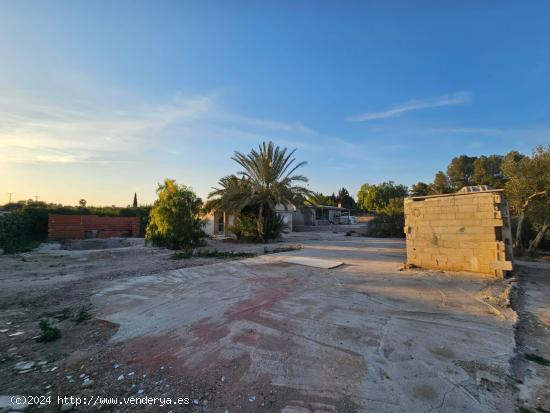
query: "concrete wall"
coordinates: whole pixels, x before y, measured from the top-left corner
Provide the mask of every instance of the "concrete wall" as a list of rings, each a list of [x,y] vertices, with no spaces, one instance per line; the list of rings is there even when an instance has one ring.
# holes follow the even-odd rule
[[[468,271],[503,276],[507,270],[512,270],[512,243],[507,203],[501,191],[490,191],[473,193],[460,193],[442,196],[406,198],[404,203],[405,211],[405,231],[407,242],[407,263],[421,267],[457,271]]]
[[[277,211],[277,215],[281,218],[286,225],[287,227],[286,231],[288,232],[292,232],[293,230],[293,212],[291,211]]]
[[[48,214],[48,238],[52,240],[75,239],[96,238],[123,237],[138,237],[140,230],[140,221],[138,217],[102,217],[94,215],[66,215]]]

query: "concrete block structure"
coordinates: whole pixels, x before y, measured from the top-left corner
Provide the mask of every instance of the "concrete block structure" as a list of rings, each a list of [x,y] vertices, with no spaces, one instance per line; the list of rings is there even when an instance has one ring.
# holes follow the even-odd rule
[[[501,277],[508,271],[512,270],[513,251],[508,206],[502,190],[487,190],[473,191],[466,189],[453,194],[406,198],[404,202],[407,252],[407,264],[430,269],[476,272]]]

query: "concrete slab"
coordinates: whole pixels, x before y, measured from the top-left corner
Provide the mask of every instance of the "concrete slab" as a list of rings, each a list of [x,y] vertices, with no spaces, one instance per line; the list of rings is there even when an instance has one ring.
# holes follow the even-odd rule
[[[282,260],[287,263],[300,265],[318,268],[329,269],[335,268],[345,263],[342,261],[328,260],[315,258],[305,257],[290,257]]]
[[[265,408],[252,404],[240,405],[237,411],[416,412],[427,411],[514,412],[515,389],[508,378],[509,361],[514,355],[514,332],[515,314],[510,308],[499,308],[498,315],[485,300],[501,284],[477,275],[421,271],[397,271],[396,267],[405,261],[404,241],[400,240],[337,236],[330,234],[305,242],[302,250],[179,270],[116,281],[93,297],[94,308],[99,310],[99,317],[121,325],[115,336],[118,357],[125,356],[132,368],[157,369],[170,363],[170,374],[193,381],[218,380],[225,378],[223,389],[209,395],[209,410],[217,397],[238,398],[248,394],[269,395],[275,404]],[[344,261],[348,264],[330,270],[287,264],[288,257]],[[479,370],[499,379],[495,382],[479,381]]]

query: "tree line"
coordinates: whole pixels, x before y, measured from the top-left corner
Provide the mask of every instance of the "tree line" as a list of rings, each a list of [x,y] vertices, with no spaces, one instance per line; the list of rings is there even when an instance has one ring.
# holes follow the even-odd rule
[[[391,181],[374,184],[362,184],[357,196],[359,208],[370,211],[375,211],[387,220],[390,210],[396,220],[402,220],[397,208],[401,204],[401,212],[404,196],[424,196],[453,193],[465,186],[487,185],[494,189],[503,189],[507,198],[512,216],[512,223],[515,230],[514,247],[517,253],[532,255],[545,239],[550,229],[550,145],[536,147],[530,157],[513,150],[505,155],[473,156],[461,155],[452,159],[445,172],[439,171],[435,174],[433,182],[429,183],[419,181],[410,188]]]
[[[3,207],[13,212],[0,219],[0,247],[6,250],[20,250],[28,239],[35,242],[47,238],[47,213],[67,213],[130,216],[140,215],[146,239],[155,245],[177,249],[182,247],[199,245],[204,235],[202,228],[205,213],[218,211],[233,212],[237,218],[230,231],[251,240],[264,242],[279,236],[284,226],[275,211],[278,206],[331,205],[377,212],[377,217],[372,226],[374,236],[402,236],[403,220],[403,199],[407,196],[420,196],[453,193],[463,186],[484,185],[504,189],[512,213],[515,230],[514,248],[520,253],[533,254],[545,240],[550,227],[550,145],[537,147],[529,157],[514,150],[503,156],[497,155],[473,157],[461,155],[452,159],[445,172],[438,170],[432,183],[418,182],[410,187],[389,181],[378,184],[363,184],[357,193],[357,203],[344,187],[337,194],[327,195],[313,192],[302,185],[309,180],[297,172],[306,162],[296,162],[293,151],[278,147],[271,142],[265,142],[245,155],[236,151],[232,159],[242,168],[241,172],[223,177],[204,203],[189,187],[168,179],[158,187],[158,198],[152,207],[138,207],[136,194],[129,208],[87,208],[85,199],[79,200],[79,207],[67,207],[30,201]]]

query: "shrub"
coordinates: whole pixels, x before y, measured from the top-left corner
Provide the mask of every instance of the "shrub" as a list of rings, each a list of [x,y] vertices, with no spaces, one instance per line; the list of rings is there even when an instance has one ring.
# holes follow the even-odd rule
[[[242,212],[235,220],[234,225],[228,227],[228,230],[236,236],[237,240],[244,241],[258,242],[263,241],[262,238],[258,232],[258,218],[255,214],[248,212]],[[274,213],[272,213],[266,222],[264,228],[265,239],[274,239],[279,238],[282,232],[286,226],[281,217]]]
[[[61,337],[61,333],[59,329],[51,324],[47,319],[40,320],[39,326],[41,333],[37,340],[37,341],[42,342],[50,342],[56,340]]]
[[[273,213],[267,223],[265,227],[265,232],[267,236],[266,239],[276,239],[280,237],[283,231],[286,227],[286,225],[281,217],[274,213]]]
[[[258,241],[258,235],[257,216],[251,213],[244,212],[236,217],[233,225],[228,227],[228,230],[236,236],[237,240],[244,241]]]
[[[151,210],[145,236],[147,242],[151,242],[154,246],[160,246],[175,250],[188,247],[196,247],[204,244],[203,238],[205,234],[202,229],[203,223],[200,217],[202,202],[190,188],[184,185],[178,185],[174,180],[166,179],[164,184],[159,185],[157,192],[158,198],[155,202]]]
[[[76,324],[78,324],[91,318],[91,315],[89,311],[90,310],[88,306],[81,306],[74,315],[72,319]]]
[[[0,249],[3,249],[5,253],[11,253],[28,251],[36,247],[39,241],[34,238],[36,238],[32,232],[33,224],[29,218],[25,213],[19,211],[15,211],[0,217]]]
[[[372,221],[368,223],[367,232],[367,236],[376,237],[404,237],[403,226],[404,228],[404,198],[392,198],[388,203]]]
[[[184,259],[188,259],[192,257],[193,255],[193,251],[191,248],[187,248],[180,251],[174,253],[171,258],[175,260]]]
[[[210,258],[246,258],[255,256],[256,254],[250,252],[240,251],[219,251],[215,249],[197,250],[194,254],[192,249],[187,249],[175,253],[172,255],[172,259],[188,259],[193,257]]]

